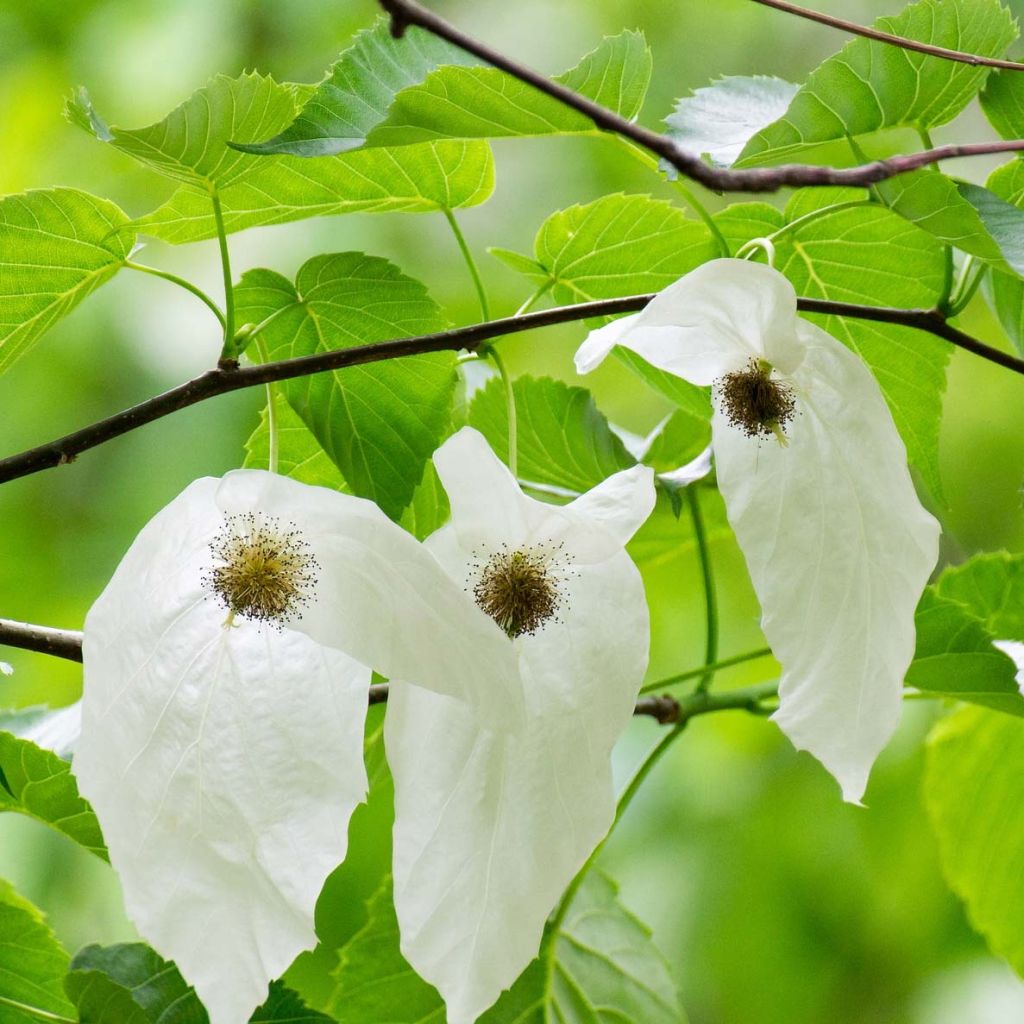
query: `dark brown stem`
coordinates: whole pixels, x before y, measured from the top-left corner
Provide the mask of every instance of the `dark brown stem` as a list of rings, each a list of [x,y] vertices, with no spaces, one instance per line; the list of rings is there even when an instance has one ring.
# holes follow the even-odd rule
[[[716,192],[773,192],[785,187],[818,186],[842,186],[865,187],[907,172],[951,158],[1020,151],[1024,150],[1024,140],[942,146],[922,152],[893,157],[843,169],[801,164],[788,164],[762,168],[738,169],[714,167],[679,147],[674,140],[629,121],[612,111],[523,65],[470,36],[413,0],[378,0],[392,19],[393,31],[400,35],[408,26],[417,26],[451,43],[548,95],[585,116],[599,128],[621,135],[667,161],[682,174]]]
[[[82,636],[80,632],[35,625],[7,619],[0,619],[0,645],[8,646],[47,654],[78,662],[82,661]]]
[[[61,438],[0,460],[0,484],[75,460],[79,454],[158,419],[218,395],[250,387],[376,361],[444,350],[473,350],[491,339],[537,328],[642,309],[654,296],[646,294],[558,307],[421,336],[376,343],[236,369],[216,368],[160,395]],[[1024,375],[1024,361],[980,341],[951,326],[937,310],[874,307],[800,297],[798,307],[803,312],[836,315],[911,327],[936,335],[977,356]]]
[[[849,33],[904,49],[964,64],[1015,70],[1024,70],[1024,64],[1002,59],[986,57],[950,49],[895,35],[829,15],[801,7],[783,0],[752,0],[756,3]]]

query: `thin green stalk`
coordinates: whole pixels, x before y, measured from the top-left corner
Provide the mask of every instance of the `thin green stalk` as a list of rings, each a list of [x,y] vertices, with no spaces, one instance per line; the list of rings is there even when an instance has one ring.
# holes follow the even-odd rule
[[[494,346],[487,346],[487,356],[493,360],[504,385],[507,409],[508,425],[508,467],[513,477],[518,479],[517,439],[517,413],[512,380],[503,359]]]
[[[235,334],[235,314],[233,288],[233,280],[231,270],[229,252],[221,202],[215,187],[211,187],[210,192],[221,258],[225,296],[224,344],[222,352],[222,359],[235,359],[237,354],[232,351]]]
[[[669,182],[682,197],[688,206],[707,226],[719,249],[721,257],[731,256],[730,245],[711,214],[679,176]],[[648,169],[658,172],[660,168],[659,161],[649,153],[620,136],[615,136],[616,140],[622,144],[628,152]]]
[[[247,334],[245,340],[246,346],[250,343],[278,318],[294,310],[294,306],[290,305],[286,305],[270,314],[251,329]]]
[[[513,316],[520,316],[528,312],[554,285],[554,280],[548,280],[535,291],[532,295],[528,297],[516,311]]]
[[[666,687],[700,677],[710,670],[717,671],[750,661],[770,656],[773,652],[768,648],[762,648],[720,660],[712,664],[689,670],[651,683],[643,687],[640,692],[645,693],[666,688]]]
[[[126,260],[124,266],[130,269],[145,273],[171,282],[184,289],[202,301],[214,314],[223,328],[225,324],[225,316],[215,302],[197,286],[185,279],[168,271]]]
[[[717,602],[711,556],[697,489],[688,486],[685,491],[693,523],[698,555],[703,579],[706,619],[705,669],[696,686],[695,693],[703,693],[708,690],[714,678],[717,659],[719,624]]]
[[[5,1005],[13,1008],[19,1012],[43,1021],[51,1022],[51,1024],[76,1024],[76,1020],[41,1009],[0,995],[0,1005]]]
[[[479,301],[483,321],[490,320],[489,307],[484,287],[470,249],[453,213],[450,209],[444,208],[443,212],[450,226],[473,281]]]
[[[278,421],[275,403],[275,386],[269,381],[266,385],[267,401],[268,455],[268,470],[272,473],[279,473],[279,438]],[[269,353],[265,341],[261,338],[256,338],[254,342],[261,363],[266,363],[270,361]]]
[[[969,254],[964,261],[956,283],[944,305],[940,306],[950,318],[957,315],[965,309],[972,299],[985,275],[987,267]]]
[[[850,208],[872,205],[869,200],[850,200],[811,211],[784,225],[766,237],[769,242],[774,242],[777,238],[798,228],[816,219]]]

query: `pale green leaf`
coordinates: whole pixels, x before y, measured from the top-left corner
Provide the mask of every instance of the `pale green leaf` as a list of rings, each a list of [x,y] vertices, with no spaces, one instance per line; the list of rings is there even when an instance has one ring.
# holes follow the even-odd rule
[[[1012,660],[992,645],[993,636],[982,621],[957,601],[941,596],[931,587],[923,594],[915,615],[917,638],[915,655],[905,679],[908,686],[989,707],[1013,715],[1024,716],[1024,701],[1016,681],[1016,669]]]
[[[80,795],[68,762],[29,741],[0,731],[0,812],[11,811],[32,817],[63,833],[104,860],[107,856],[97,818],[89,805]]]
[[[710,422],[706,418],[694,416],[689,410],[677,409],[660,427],[643,456],[642,461],[660,473],[670,472],[692,461],[710,444],[711,436]]]
[[[361,146],[374,126],[384,120],[397,94],[403,89],[421,82],[432,71],[441,65],[476,64],[476,58],[432,34],[416,30],[407,32],[398,40],[391,35],[388,18],[380,18],[374,26],[359,33],[313,92],[292,124],[275,137],[254,144],[249,140],[233,139],[238,148],[261,154],[290,154],[303,157],[335,155]]]
[[[311,217],[358,213],[412,212],[425,213],[475,206],[487,200],[494,190],[494,166],[490,147],[484,142],[445,141],[395,149],[376,149],[311,160],[286,156],[263,156],[245,178],[219,190],[226,231],[230,233],[258,226],[274,225]],[[182,185],[163,205],[132,224],[141,232],[177,244],[215,237],[216,227],[208,192]]]
[[[813,71],[781,118],[752,137],[737,163],[746,166],[805,158],[808,151],[821,144],[902,126],[929,128],[947,123],[965,107],[986,79],[987,69],[917,53],[866,38],[856,38]],[[880,17],[873,26],[885,32],[983,56],[999,57],[1016,37],[1016,22],[998,0],[918,0],[894,17]],[[851,163],[858,160],[851,150]]]
[[[250,72],[234,78],[218,74],[158,123],[139,129],[111,128],[95,113],[85,89],[79,89],[67,103],[66,114],[70,121],[150,167],[176,180],[206,189],[223,188],[240,181],[259,164],[256,158],[227,147],[228,140],[255,141],[275,133],[290,123],[296,113],[296,93],[293,87],[278,83],[269,77]]]
[[[749,239],[772,235],[786,224],[787,218],[779,209],[767,203],[759,202],[734,203],[714,214],[714,222],[728,242],[732,255]],[[820,191],[830,193],[832,189],[810,190],[803,191],[811,193]]]
[[[447,522],[450,517],[450,506],[448,498],[432,462],[428,462],[425,468],[423,477],[413,493],[411,502],[402,514],[399,524],[419,540],[423,540]]]
[[[971,923],[986,939],[992,951],[1007,959],[1019,974],[1024,975],[1024,872],[1020,871],[1024,858],[1024,720],[992,713],[980,708],[962,708],[938,725],[930,737],[925,778],[925,797],[936,835],[943,871],[953,890],[964,900]]]
[[[957,601],[968,608],[972,614],[981,619],[989,633],[996,639],[1024,641],[1024,556],[997,552],[976,555],[963,564],[946,569],[936,583],[936,592],[946,598]]]
[[[898,307],[934,307],[944,283],[944,257],[940,246],[932,237],[882,207],[866,206],[838,210],[807,221],[777,238],[775,266],[793,282],[798,295],[852,303]],[[913,463],[933,495],[941,496],[938,449],[942,397],[950,348],[946,342],[913,329],[837,316],[808,316],[862,357],[876,376]],[[802,212],[798,192],[795,207],[786,214]]]
[[[307,484],[343,491],[349,491],[340,471],[296,412],[291,408],[280,387],[274,387],[274,406],[278,439],[278,472]],[[269,405],[261,411],[259,424],[247,441],[244,468],[268,469],[270,453],[268,415]]]
[[[396,520],[411,500],[426,463],[441,440],[450,420],[455,381],[453,353],[436,353],[358,365],[284,383],[283,390],[291,404],[341,472],[352,492],[375,501]],[[446,326],[440,312],[421,284],[405,276],[385,260],[354,252],[317,256],[299,269],[295,284],[268,270],[249,271],[236,288],[238,320],[257,324],[273,313],[279,314],[262,334],[273,360],[439,331]]]
[[[1003,263],[1019,275],[1024,275],[1024,212],[1004,200],[986,188],[967,182],[958,182],[957,187],[960,196],[975,210],[987,233],[997,246]],[[964,245],[957,246],[970,253],[976,251]],[[985,255],[979,250],[977,255]]]
[[[516,404],[518,472],[521,481],[564,490],[573,493],[583,493],[618,471],[635,464],[622,442],[610,429],[607,421],[597,408],[589,391],[551,379],[525,376],[514,380],[513,389]],[[468,423],[484,435],[499,458],[508,462],[508,420],[504,389],[500,379],[494,378],[476,394],[469,410]]]
[[[68,955],[50,929],[36,907],[16,893],[6,881],[0,881],[0,1020],[5,1024],[37,1024],[47,1013],[67,1017],[74,1011],[63,995],[62,983],[69,961]],[[41,1011],[34,1014],[29,1008]]]
[[[547,931],[538,957],[511,988],[480,1019],[479,1024],[590,1024],[620,1022],[651,1024],[682,1024],[685,1020],[667,964],[651,940],[650,931],[618,903],[616,884],[599,872],[589,873],[557,931]],[[329,1009],[349,1024],[445,1024],[444,1007],[436,991],[413,972],[400,953],[389,878],[370,902],[368,923],[341,952],[336,986]]]
[[[678,376],[654,367],[636,353],[622,346],[616,346],[613,350],[614,355],[651,387],[677,405],[686,414],[696,421],[710,424],[712,413],[710,388],[698,387]]]
[[[114,275],[128,257],[135,235],[125,228],[128,219],[115,204],[72,188],[55,188],[10,195],[0,199],[0,301],[3,319],[0,323],[0,373],[27,351],[55,322],[65,316],[87,296]]]
[[[715,164],[728,167],[735,161],[751,136],[779,118],[785,113],[799,87],[777,77],[757,75],[722,77],[678,100],[673,113],[666,117],[667,134],[685,150],[699,157],[707,157]]]
[[[598,134],[593,121],[547,95],[498,69],[474,67],[442,67],[431,73],[424,82],[398,93],[386,119],[369,132],[367,146],[398,146],[445,138],[486,138],[564,134]],[[630,120],[636,116],[644,100],[651,73],[651,55],[642,34],[628,30],[604,41],[570,70],[554,78],[559,82]]]

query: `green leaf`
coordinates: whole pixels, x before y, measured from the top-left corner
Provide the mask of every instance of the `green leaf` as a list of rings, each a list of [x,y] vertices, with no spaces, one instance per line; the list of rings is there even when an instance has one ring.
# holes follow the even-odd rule
[[[986,629],[995,639],[1024,641],[1024,556],[998,552],[977,555],[959,566],[946,568],[935,585],[936,592],[941,596],[961,603],[983,622]]]
[[[947,123],[963,109],[985,81],[988,69],[941,59],[859,37],[818,67],[797,93],[785,115],[756,134],[745,147],[737,164],[748,166],[803,158],[817,145],[886,129],[907,126],[927,129]],[[879,18],[874,24],[879,30],[956,50],[992,57],[1001,55],[1016,36],[1016,22],[998,0],[918,0],[896,16]]]
[[[564,134],[599,135],[593,121],[529,85],[495,68],[442,67],[431,73],[424,82],[399,92],[386,118],[369,133],[366,146],[400,146],[443,138],[486,138]],[[570,70],[554,78],[558,82],[631,120],[637,115],[645,97],[652,67],[651,54],[641,33],[628,31],[607,38]]]
[[[731,253],[735,254],[741,245],[753,238],[770,236],[784,226],[787,220],[786,215],[775,207],[763,202],[748,202],[746,203],[735,203],[714,214],[714,221],[729,244]],[[807,190],[831,193],[831,189]],[[836,202],[830,197],[830,202]]]
[[[952,889],[964,900],[972,925],[985,937],[992,951],[1007,959],[1019,974],[1024,975],[1024,873],[1019,869],[1024,861],[1024,721],[977,708],[962,708],[939,724],[930,736],[924,787],[927,805],[937,838],[942,869]]]
[[[1024,354],[1024,280],[1014,275],[995,272],[990,274],[986,282],[987,294],[991,305],[1001,325],[1019,353]]]
[[[105,860],[107,856],[98,822],[89,804],[80,796],[68,762],[26,740],[5,732],[0,732],[0,812],[11,811],[32,817],[62,832],[80,845]]]
[[[431,34],[419,31],[407,32],[399,40],[392,37],[388,19],[381,17],[373,27],[357,34],[351,47],[344,52],[312,94],[292,124],[275,137],[253,144],[253,140],[233,139],[237,148],[260,154],[288,154],[304,157],[335,155],[361,146],[373,127],[384,120],[397,94],[403,89],[423,81],[427,74],[441,65],[476,64],[476,58]]]
[[[1002,260],[992,262],[1002,262],[1019,275],[1024,275],[1024,212],[985,188],[968,182],[957,182],[957,189],[961,197],[975,210],[987,233],[995,242]],[[968,252],[976,251],[961,243],[958,247]],[[978,250],[977,255],[984,255]]]
[[[651,941],[650,931],[619,904],[616,884],[599,872],[588,874],[558,931],[546,933],[539,956],[506,994],[481,1018],[479,1024],[546,1024],[549,1020],[567,1024],[595,1024],[599,1021],[642,1022],[646,1024],[682,1024],[685,1020],[666,962]],[[436,991],[413,972],[399,952],[397,923],[392,904],[389,878],[370,902],[368,923],[341,952],[335,992],[329,1008],[349,1024],[444,1024],[444,1007]]]
[[[678,409],[666,420],[654,436],[642,459],[643,463],[652,467],[659,473],[671,472],[689,463],[708,447],[711,439],[710,423],[707,419],[695,416],[687,410]]]
[[[125,228],[129,220],[115,204],[72,188],[55,188],[10,195],[0,199],[0,300],[5,314],[0,326],[0,373],[7,369],[17,358],[25,353],[49,328],[116,273],[128,257],[135,235]]]
[[[274,225],[311,217],[359,213],[413,212],[424,213],[475,206],[486,201],[494,190],[494,166],[490,147],[484,142],[445,141],[396,149],[377,149],[312,160],[286,156],[261,157],[244,178],[219,190],[226,231],[230,233],[258,226]],[[208,192],[182,185],[161,207],[132,223],[140,232],[177,244],[215,237],[216,227]]]
[[[928,588],[923,594],[915,615],[917,641],[914,659],[906,675],[906,683],[921,690],[938,693],[1019,716],[1024,716],[1024,701],[1016,681],[1016,669],[1012,660],[992,645],[993,637],[981,619],[971,614],[967,607]]]
[[[79,1012],[82,1024],[210,1024],[207,1012],[193,990],[184,980],[175,965],[164,960],[151,948],[140,942],[103,947],[96,945],[87,946],[73,958],[65,982],[65,989]],[[267,1001],[249,1018],[253,1024],[327,1024],[333,1019],[307,1007],[297,995],[278,982],[272,982]]]
[[[349,490],[340,472],[310,430],[289,404],[280,387],[274,389],[274,408],[277,421],[278,443],[278,473],[305,483],[341,491]],[[244,468],[268,469],[269,463],[269,443],[268,406],[260,412],[260,423],[247,441]]]
[[[258,159],[227,147],[228,140],[254,141],[275,133],[290,123],[296,113],[296,92],[293,87],[275,82],[272,78],[249,72],[237,78],[217,75],[158,123],[139,129],[110,127],[97,115],[85,90],[79,88],[66,106],[66,116],[73,123],[155,170],[179,181],[208,190],[224,188],[240,181],[258,166]]]
[[[785,113],[799,87],[774,76],[724,76],[678,100],[673,113],[665,118],[668,136],[689,152],[721,166],[728,166],[735,162],[750,137],[776,120]]]
[[[1024,83],[1020,79],[1020,72],[1006,69],[997,69],[990,72],[980,96],[981,107],[992,125],[1003,139],[1012,140],[1024,138]]]
[[[447,494],[442,485],[432,462],[428,462],[424,471],[423,477],[413,494],[412,500],[401,516],[400,525],[421,541],[447,522],[450,517],[450,506]]]
[[[47,1013],[66,1018],[74,1011],[63,995],[62,983],[69,961],[68,955],[47,925],[40,911],[32,904],[18,895],[6,881],[0,880],[0,1020],[5,1024],[36,1024]],[[42,1012],[33,1014],[28,1007]],[[19,1005],[28,1009],[18,1009]]]
[[[944,279],[944,258],[940,246],[930,236],[884,208],[865,206],[824,213],[777,238],[775,266],[793,282],[798,295],[854,303],[900,307],[932,307],[940,295]],[[946,342],[909,328],[840,317],[808,316],[860,355],[875,374],[914,465],[933,494],[941,498],[938,451],[941,404],[950,347]],[[803,214],[802,193],[797,192],[786,212],[788,220]]]
[[[610,429],[607,421],[597,408],[589,391],[548,378],[523,376],[513,382],[517,416],[517,448],[519,477],[526,482],[583,493],[616,472],[636,464],[622,442]],[[500,379],[494,377],[476,395],[470,407],[468,422],[485,436],[499,458],[508,462],[508,422],[504,388]]]
[[[621,346],[616,346],[612,351],[618,359],[656,391],[675,403],[685,413],[699,422],[710,424],[712,410],[710,388],[696,386],[675,375],[653,366],[636,353]]]
[[[343,475],[352,492],[375,501],[395,520],[410,502],[427,461],[443,437],[450,420],[455,381],[453,353],[438,353],[365,364],[286,382],[282,387],[289,401]],[[270,270],[248,271],[235,291],[239,321],[257,323],[274,313],[278,314],[262,335],[273,360],[439,331],[446,326],[440,311],[421,284],[407,277],[386,260],[355,252],[317,256],[299,268],[295,285]]]

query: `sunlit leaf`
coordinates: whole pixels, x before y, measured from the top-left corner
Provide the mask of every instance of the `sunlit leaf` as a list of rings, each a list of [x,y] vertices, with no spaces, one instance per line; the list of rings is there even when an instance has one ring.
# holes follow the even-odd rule
[[[960,602],[984,623],[986,629],[997,639],[1024,641],[1024,556],[997,552],[976,555],[962,564],[945,570],[937,582],[936,590],[939,595]]]

